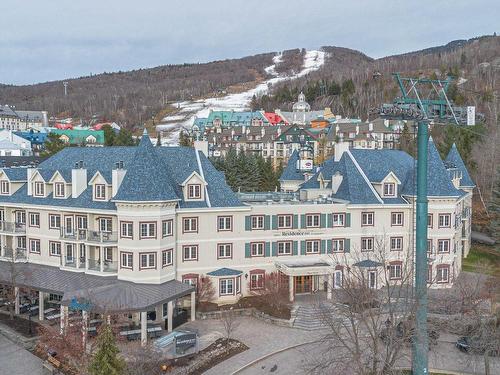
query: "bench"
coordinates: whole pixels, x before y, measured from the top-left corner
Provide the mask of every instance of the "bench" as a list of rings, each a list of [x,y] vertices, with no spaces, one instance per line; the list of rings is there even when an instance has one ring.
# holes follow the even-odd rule
[[[61,362],[54,357],[50,355],[49,355],[47,359],[43,364],[43,367],[51,374],[58,374],[59,372],[58,370],[61,366]]]

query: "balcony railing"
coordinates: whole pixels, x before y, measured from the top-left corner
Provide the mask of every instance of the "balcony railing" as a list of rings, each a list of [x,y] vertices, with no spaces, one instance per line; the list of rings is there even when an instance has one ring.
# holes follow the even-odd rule
[[[13,234],[14,233],[25,234],[26,232],[26,224],[14,222],[0,221],[0,232],[5,233]]]
[[[79,241],[99,243],[113,243],[117,242],[118,238],[117,232],[112,232],[96,231],[84,229],[67,229],[69,228],[61,228],[60,237],[62,239],[74,241]]]
[[[3,252],[3,257],[11,259],[15,261],[26,261],[27,259],[27,250],[23,248],[15,248],[15,249],[7,247],[4,247]]]
[[[104,261],[103,265],[102,266],[102,271],[104,272],[113,273],[117,272],[118,268],[118,262],[116,261]],[[101,271],[101,261],[99,260],[92,259],[88,259],[88,269],[94,271]]]

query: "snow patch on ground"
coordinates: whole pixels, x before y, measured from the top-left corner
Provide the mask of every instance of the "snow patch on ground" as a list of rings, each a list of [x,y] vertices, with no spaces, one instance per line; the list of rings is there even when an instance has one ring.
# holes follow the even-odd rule
[[[462,77],[461,76],[458,80],[457,85],[461,85],[465,83],[466,81],[467,83],[467,79],[466,79]]]
[[[203,118],[208,116],[210,110],[242,111],[248,109],[251,100],[254,95],[258,96],[268,92],[271,86],[280,82],[295,79],[306,75],[318,69],[324,64],[326,55],[325,51],[313,50],[305,52],[303,68],[299,72],[292,75],[278,74],[275,69],[277,64],[282,61],[282,55],[278,54],[273,57],[273,64],[265,68],[266,73],[273,77],[259,84],[254,88],[240,93],[230,94],[223,97],[215,97],[193,101],[184,101],[173,104],[178,110],[177,114],[167,116],[162,120],[162,124],[157,125],[157,130],[166,131],[170,132],[162,140],[162,145],[177,145],[179,140],[179,134],[182,129],[188,129],[193,125],[195,118]]]

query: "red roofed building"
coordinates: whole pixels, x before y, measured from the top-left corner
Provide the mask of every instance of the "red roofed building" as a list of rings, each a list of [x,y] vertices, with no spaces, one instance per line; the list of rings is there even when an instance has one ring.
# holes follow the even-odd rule
[[[69,129],[73,129],[73,127],[72,123],[56,123],[55,126],[55,128],[63,130]]]
[[[281,116],[273,112],[264,112],[264,115],[271,125],[288,125],[288,122],[284,120]]]

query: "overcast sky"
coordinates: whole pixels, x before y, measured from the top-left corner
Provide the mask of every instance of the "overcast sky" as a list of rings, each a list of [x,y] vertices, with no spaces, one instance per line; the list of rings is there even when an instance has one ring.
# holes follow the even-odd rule
[[[326,45],[342,46],[360,50],[370,56],[377,57],[420,49],[462,39],[495,32],[500,23],[500,5],[498,0],[418,0],[322,0],[139,0],[0,0],[0,83],[26,84],[113,71],[155,66],[170,63],[201,62],[300,47],[311,49]]]

